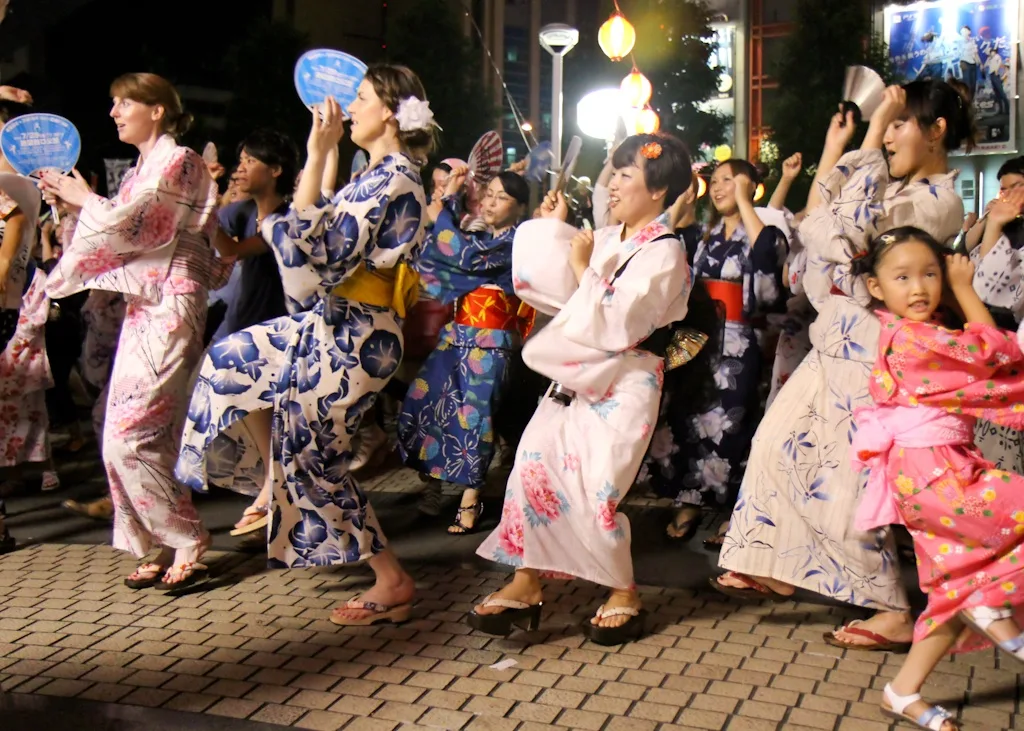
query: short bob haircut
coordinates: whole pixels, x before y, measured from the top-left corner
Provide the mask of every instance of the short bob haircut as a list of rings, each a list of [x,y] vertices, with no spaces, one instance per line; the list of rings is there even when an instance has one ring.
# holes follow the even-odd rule
[[[637,159],[645,145],[656,143],[662,148],[659,156],[655,157],[642,156],[644,177],[647,189],[652,192],[664,189],[667,191],[662,204],[666,210],[690,187],[693,177],[691,159],[682,142],[672,136],[665,134],[640,134],[627,137],[616,150],[612,160],[613,168],[617,170],[637,164]]]

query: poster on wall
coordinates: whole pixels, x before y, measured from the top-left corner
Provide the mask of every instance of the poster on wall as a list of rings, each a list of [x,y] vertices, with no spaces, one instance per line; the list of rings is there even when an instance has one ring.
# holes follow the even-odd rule
[[[1015,153],[1017,56],[1019,0],[942,0],[899,6],[887,6],[884,12],[884,32],[896,76],[902,83],[925,78],[954,78],[966,84],[973,94],[973,106],[980,133],[976,153]]]

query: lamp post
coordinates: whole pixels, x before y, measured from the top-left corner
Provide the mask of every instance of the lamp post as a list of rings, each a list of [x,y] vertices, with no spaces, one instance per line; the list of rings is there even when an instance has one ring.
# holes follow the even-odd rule
[[[563,109],[563,76],[564,72],[563,61],[564,57],[579,41],[579,31],[574,27],[564,24],[549,24],[540,29],[539,38],[540,45],[552,56],[553,66],[551,135],[553,158],[553,169],[558,170],[561,166],[563,125],[562,113]]]

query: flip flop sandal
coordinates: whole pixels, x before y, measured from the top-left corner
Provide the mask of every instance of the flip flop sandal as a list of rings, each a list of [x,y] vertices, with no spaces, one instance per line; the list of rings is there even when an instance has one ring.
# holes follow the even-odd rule
[[[914,703],[922,700],[921,694],[914,694],[907,696],[897,695],[887,683],[882,694],[892,708],[881,705],[881,712],[890,718],[911,723],[918,728],[928,731],[942,731],[944,725],[951,724],[956,731],[960,731],[961,727],[949,712],[940,706],[932,706],[916,718],[910,716],[904,713],[905,709]]]
[[[898,642],[869,630],[863,629],[856,625],[863,624],[863,620],[853,620],[835,631],[823,633],[823,640],[828,644],[835,647],[849,650],[866,651],[885,651],[904,654],[910,651],[912,642]],[[836,631],[842,631],[871,640],[872,644],[860,644],[849,642],[835,636]]]
[[[483,513],[483,503],[479,501],[468,507],[460,506],[457,510],[457,514],[454,522],[448,527],[447,532],[452,535],[469,535],[480,531],[480,520]],[[463,516],[468,513],[474,514],[474,522],[472,527],[468,527],[462,522]]]
[[[589,619],[585,620],[581,626],[584,634],[588,639],[596,644],[604,646],[620,645],[630,641],[638,640],[643,636],[647,614],[646,610],[633,607],[615,607],[607,610],[602,604],[594,615],[597,620],[618,616],[630,616],[629,620],[620,626],[614,627],[604,627],[595,624]]]
[[[154,585],[157,590],[168,592],[175,592],[192,587],[208,579],[209,566],[196,562],[187,562],[177,566],[173,566],[165,572],[162,578]],[[175,581],[168,581],[179,576],[182,577]]]
[[[136,569],[135,572],[124,580],[124,585],[133,590],[140,590],[150,588],[157,585],[168,570],[168,566],[152,562],[139,565]]]
[[[687,542],[693,538],[699,528],[700,520],[700,515],[686,520],[680,520],[678,513],[666,529],[666,537],[672,542]]]
[[[410,619],[412,610],[412,603],[390,606],[372,602],[362,601],[358,597],[348,601],[342,606],[333,611],[330,617],[331,623],[340,626],[367,626],[383,622],[398,624],[404,623]],[[339,610],[354,610],[359,611],[364,610],[372,613],[363,617],[357,618],[342,617],[335,614]]]
[[[73,500],[66,500],[62,503],[62,507],[83,516],[96,520],[105,521],[113,520],[114,510],[111,498],[102,498],[91,502],[83,503]]]
[[[499,607],[504,609],[500,613],[480,614],[474,610],[469,613],[467,620],[470,627],[486,634],[504,637],[511,633],[515,625],[527,622],[527,631],[534,631],[539,629],[543,602],[532,605],[520,601],[489,595],[479,604],[484,607]]]
[[[254,520],[230,531],[230,536],[239,536],[248,534],[265,528],[268,522],[269,506],[251,505],[243,511],[243,518],[254,516],[261,516]]]
[[[256,554],[267,554],[267,539],[265,535],[257,534],[249,534],[236,545],[236,550],[247,553]]]
[[[978,607],[970,610],[963,610],[959,612],[960,619],[973,631],[983,636],[1018,663],[1024,665],[1024,631],[1009,640],[997,640],[987,629],[996,621],[1013,618],[1013,613],[1009,610],[998,609],[987,607]]]
[[[715,535],[703,541],[703,547],[708,551],[720,553],[723,549],[725,537],[728,531],[728,525],[724,529],[720,529]]]
[[[744,600],[758,601],[767,600],[778,602],[792,601],[792,596],[779,593],[750,577],[738,572],[730,571],[720,575],[711,577],[708,581],[712,588],[727,596]],[[728,576],[737,580],[746,585],[749,588],[741,588],[724,585],[718,580],[721,576]]]

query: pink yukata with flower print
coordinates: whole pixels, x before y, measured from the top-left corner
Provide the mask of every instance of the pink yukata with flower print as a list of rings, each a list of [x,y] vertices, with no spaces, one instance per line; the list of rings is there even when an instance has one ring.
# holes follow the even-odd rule
[[[217,259],[210,244],[216,225],[217,190],[200,156],[164,134],[142,162],[126,174],[114,199],[91,195],[80,212],[71,241],[46,283],[47,294],[55,300],[88,289],[121,293],[125,300],[125,314],[110,378],[101,448],[115,509],[113,546],[142,557],[156,545],[185,550],[207,538],[191,499],[191,491],[175,480],[174,473],[192,372],[200,360],[209,291],[225,283],[234,260]]]
[[[569,264],[569,242],[578,231],[557,220],[535,220],[520,225],[513,244],[514,285],[517,297],[554,319],[526,342],[522,356],[531,369],[576,392],[576,397],[567,407],[545,396],[523,434],[507,486],[500,523],[478,549],[479,556],[514,567],[536,569],[549,576],[579,578],[622,590],[634,585],[629,520],[616,509],[637,476],[658,415],[664,372],[664,359],[635,347],[656,330],[685,318],[691,281],[685,248],[660,217],[624,241],[622,225],[597,230],[590,265],[579,284]]]
[[[877,405],[857,410],[858,429],[851,446],[854,469],[869,468],[869,480],[857,514],[858,527],[867,530],[890,523],[904,524],[913,537],[921,589],[928,595],[928,605],[914,626],[915,643],[965,609],[980,607],[1012,610],[1016,621],[1024,624],[1024,476],[997,469],[975,446],[974,426],[977,418],[1015,429],[1024,428],[1024,354],[1013,334],[980,323],[968,323],[963,331],[950,330],[931,322],[915,322],[882,311],[879,353],[868,388]],[[991,643],[974,633],[964,633],[951,651],[957,652],[979,649]]]

